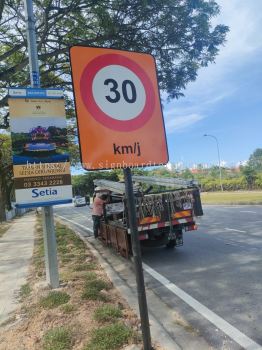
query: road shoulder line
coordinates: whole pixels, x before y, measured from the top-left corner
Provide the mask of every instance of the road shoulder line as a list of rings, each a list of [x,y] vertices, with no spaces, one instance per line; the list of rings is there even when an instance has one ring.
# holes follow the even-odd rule
[[[87,227],[83,225],[79,224],[76,222],[72,220],[66,218],[66,217],[56,214],[55,215],[56,217],[61,218],[61,219],[69,222],[73,224],[74,225],[78,226],[83,229],[86,230],[92,234],[93,234],[93,231]]]
[[[227,231],[232,231],[242,233],[247,233],[247,231],[240,230],[236,229],[228,228],[223,228]]]
[[[241,346],[248,350],[261,350],[262,346],[258,344],[240,331],[222,318],[192,297],[170,281],[153,269],[147,265],[143,263],[144,270],[148,273],[174,294],[177,296],[190,306],[196,311],[204,317],[221,330],[237,343]]]

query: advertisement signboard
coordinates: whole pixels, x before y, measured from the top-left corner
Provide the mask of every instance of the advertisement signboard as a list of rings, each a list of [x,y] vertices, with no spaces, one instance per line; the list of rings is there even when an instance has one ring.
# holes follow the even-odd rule
[[[12,143],[14,182],[16,201],[16,205],[21,208],[56,205],[57,204],[68,203],[72,201],[72,191],[70,170],[64,100],[63,97],[63,91],[59,89],[9,88],[9,101],[10,123]]]
[[[153,57],[149,54],[94,47],[73,46],[70,50],[70,55],[74,92],[77,115],[81,152],[81,158],[83,167],[88,170],[132,167],[137,166],[150,166],[168,163],[168,155],[164,125],[159,95],[155,61]]]

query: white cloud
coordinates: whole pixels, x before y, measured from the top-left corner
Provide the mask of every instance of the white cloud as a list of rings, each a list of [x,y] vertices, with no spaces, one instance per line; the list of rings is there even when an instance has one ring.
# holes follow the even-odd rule
[[[242,72],[241,66],[255,58],[260,57],[259,53],[262,53],[262,42],[260,34],[262,19],[262,1],[254,0],[216,0],[221,8],[221,13],[213,22],[214,25],[219,24],[224,24],[230,26],[230,31],[227,36],[227,42],[221,48],[216,60],[216,63],[200,70],[196,82],[189,84],[185,92],[185,97],[165,105],[164,113],[168,132],[185,131],[190,126],[200,121],[205,117],[208,117],[218,103],[236,94],[241,83],[238,79],[230,79],[230,76],[239,72],[240,76]]]
[[[164,166],[168,169],[166,170],[172,171],[173,169],[173,164],[170,162],[169,162]]]
[[[167,115],[165,126],[166,124],[166,129],[167,133],[171,133],[174,131],[176,131],[184,129],[189,127],[190,126],[203,119],[204,117],[203,115],[195,114],[189,114],[189,115],[169,117]],[[170,113],[171,112],[167,113],[170,114]]]
[[[248,164],[248,160],[243,160],[236,163],[236,165],[237,167],[242,166],[246,166]]]

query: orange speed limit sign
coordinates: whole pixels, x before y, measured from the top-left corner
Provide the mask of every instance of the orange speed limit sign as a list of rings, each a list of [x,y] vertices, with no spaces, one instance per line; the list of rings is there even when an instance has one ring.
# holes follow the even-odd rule
[[[79,134],[81,151],[81,158],[83,167],[88,170],[140,166],[147,166],[165,164],[168,160],[165,132],[157,82],[155,62],[151,55],[133,52],[102,48],[74,46],[70,48],[70,56]]]

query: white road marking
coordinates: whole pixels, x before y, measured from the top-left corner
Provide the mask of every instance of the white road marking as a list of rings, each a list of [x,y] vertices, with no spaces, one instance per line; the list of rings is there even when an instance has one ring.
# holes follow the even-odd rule
[[[83,217],[88,220],[89,220],[91,219],[87,217],[87,216],[80,213],[75,210],[74,209],[74,213],[79,216]]]
[[[83,216],[85,218],[88,216],[86,215],[85,215],[76,210],[74,210],[74,214],[75,213],[80,216]],[[88,212],[87,214],[89,214]]]
[[[167,279],[156,271],[147,265],[143,263],[144,270],[157,280],[164,286],[174,294],[176,295],[190,306],[196,311],[212,323],[221,330],[242,347],[247,350],[262,350],[262,346],[258,344],[229,323],[219,316],[202,304]]]
[[[239,211],[242,213],[252,213],[256,214],[256,212],[254,211]]]
[[[87,227],[76,222],[72,220],[70,220],[63,216],[56,214],[55,215],[55,216],[60,217],[60,218],[69,222],[73,223],[73,224],[78,226],[81,227],[81,228],[86,230],[93,234],[93,230],[92,230]]]
[[[242,208],[242,206],[223,206],[224,209],[237,209]]]
[[[225,228],[226,231],[231,231],[243,233],[247,233],[247,231],[238,230],[238,229]]]

